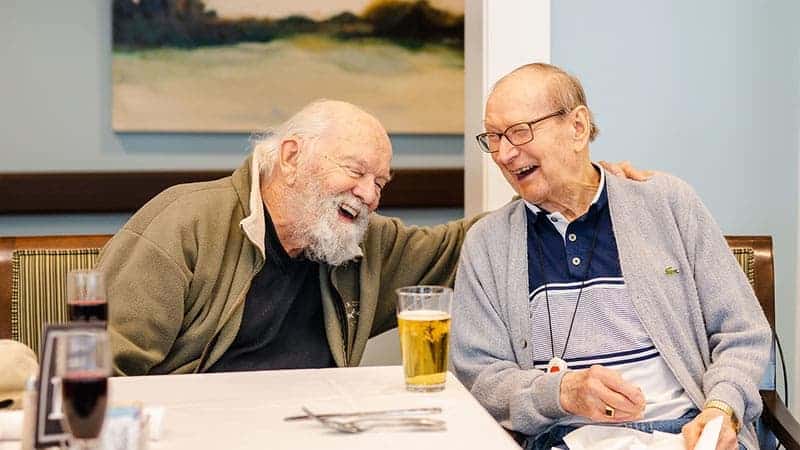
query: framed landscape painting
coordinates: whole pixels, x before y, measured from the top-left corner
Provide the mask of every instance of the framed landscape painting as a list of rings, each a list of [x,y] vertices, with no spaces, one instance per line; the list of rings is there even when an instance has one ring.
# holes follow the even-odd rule
[[[113,92],[112,121],[115,132],[251,132],[263,130],[282,122],[304,105],[318,97],[351,101],[376,115],[391,133],[463,134],[464,82],[464,0],[145,0],[113,0],[113,55],[112,60]]]

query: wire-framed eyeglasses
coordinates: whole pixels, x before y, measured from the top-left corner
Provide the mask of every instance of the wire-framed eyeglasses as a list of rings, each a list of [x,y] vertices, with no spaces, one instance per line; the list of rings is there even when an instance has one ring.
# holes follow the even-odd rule
[[[533,125],[548,119],[565,114],[567,111],[563,109],[534,120],[517,123],[510,126],[501,133],[493,132],[486,132],[476,135],[476,139],[482,152],[493,153],[499,151],[502,138],[505,137],[513,146],[520,146],[531,142],[534,138]]]

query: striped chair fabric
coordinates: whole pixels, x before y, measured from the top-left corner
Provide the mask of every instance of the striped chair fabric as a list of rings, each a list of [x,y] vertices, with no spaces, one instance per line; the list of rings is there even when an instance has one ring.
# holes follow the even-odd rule
[[[41,249],[15,250],[12,255],[11,335],[12,339],[22,342],[39,353],[40,339],[45,323],[64,323],[68,318],[66,300],[66,274],[72,270],[92,268],[99,254],[99,248],[85,248],[81,249]]]
[[[753,248],[739,247],[733,247],[731,249],[737,261],[742,268],[754,290],[756,288],[755,271],[755,261],[754,250]]]

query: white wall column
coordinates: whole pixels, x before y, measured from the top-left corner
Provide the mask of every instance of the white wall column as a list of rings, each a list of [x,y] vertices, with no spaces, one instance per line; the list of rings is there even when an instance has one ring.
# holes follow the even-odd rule
[[[465,174],[465,213],[467,217],[486,210],[494,209],[508,202],[513,192],[488,154],[481,154],[473,137],[483,131],[483,110],[487,94],[492,85],[503,75],[521,65],[533,62],[550,62],[550,0],[466,0],[465,9],[465,136],[464,140]]]
[[[791,352],[786,356],[788,368],[787,379],[783,381],[789,388],[789,398],[783,400],[789,402],[791,411],[795,417],[800,416],[800,408],[797,404],[800,390],[800,351]],[[795,329],[793,349],[800,349],[800,332],[796,331],[797,324],[800,324],[800,307],[795,306],[800,304],[800,256],[800,217],[796,216],[794,220],[797,228],[797,238],[795,252],[795,261],[794,298],[790,299],[795,305],[794,312],[795,312],[793,324]],[[800,124],[797,119],[800,118],[800,105],[795,103],[795,146],[797,166],[797,174],[800,174]],[[800,81],[797,77],[800,73],[800,68],[795,61],[795,78],[793,78],[795,99],[800,98]],[[800,193],[800,176],[796,176],[797,193]],[[777,330],[778,299],[776,297],[776,328]],[[800,44],[794,44],[795,54],[800,50]],[[782,395],[781,385],[777,384],[778,393]],[[798,36],[797,31],[793,35]],[[800,210],[796,214],[800,216]],[[780,337],[780,330],[777,331]]]

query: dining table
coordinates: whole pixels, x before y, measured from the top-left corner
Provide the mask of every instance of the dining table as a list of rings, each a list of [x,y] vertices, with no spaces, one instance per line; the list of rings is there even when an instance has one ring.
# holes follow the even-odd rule
[[[517,443],[474,398],[452,373],[447,374],[445,389],[439,392],[410,392],[405,388],[403,368],[399,366],[337,368],[122,377],[110,379],[109,390],[111,405],[134,405],[163,408],[160,437],[149,442],[149,449],[372,449],[388,450],[457,449],[519,449]],[[409,408],[440,408],[442,412],[423,416],[446,421],[445,429],[435,431],[400,428],[378,427],[360,433],[347,433],[334,430],[313,419],[286,421],[285,417],[304,415],[303,406],[315,414],[337,413]]]

